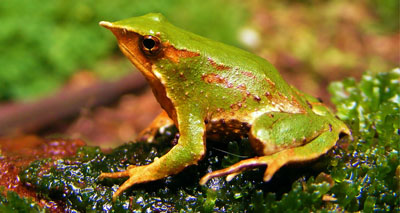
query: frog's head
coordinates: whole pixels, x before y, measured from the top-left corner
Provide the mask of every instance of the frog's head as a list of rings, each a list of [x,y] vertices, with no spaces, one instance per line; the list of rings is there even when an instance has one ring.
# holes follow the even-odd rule
[[[160,14],[149,14],[139,17],[135,17],[115,22],[100,21],[100,25],[111,30],[117,39],[121,50],[139,70],[143,73],[150,83],[156,80],[152,67],[154,60],[160,57],[162,48],[160,37],[160,28],[166,21],[164,17]]]
[[[194,35],[190,33],[180,29],[169,23],[163,15],[158,13],[152,13],[138,17],[134,17],[115,22],[108,22],[104,21],[100,22],[100,25],[109,29],[110,29],[117,38],[120,47],[122,51],[130,60],[145,76],[151,84],[158,80],[162,77],[162,73],[158,72],[154,66],[158,60],[167,58],[172,61],[179,61],[179,58],[196,56],[196,54],[192,54],[188,51],[177,49],[178,44],[173,41],[181,40]]]
[[[160,67],[157,67],[157,62],[163,59],[168,59],[171,61],[176,62],[183,57],[191,57],[196,55],[190,55],[190,51],[178,50],[175,43],[171,42],[178,38],[183,39],[188,36],[189,33],[178,28],[169,23],[163,15],[154,13],[151,13],[146,15],[138,17],[134,17],[115,22],[108,22],[104,21],[100,22],[100,25],[111,30],[116,37],[121,50],[130,60],[143,74],[150,84],[159,102],[167,111],[171,111],[165,108],[172,108],[170,102],[166,97],[165,85],[162,80],[166,74]]]

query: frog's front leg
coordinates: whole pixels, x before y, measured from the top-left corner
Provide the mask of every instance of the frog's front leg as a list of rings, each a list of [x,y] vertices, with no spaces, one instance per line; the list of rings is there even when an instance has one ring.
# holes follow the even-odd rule
[[[250,134],[250,138],[253,145],[260,155],[266,155],[241,161],[227,168],[209,173],[200,180],[200,184],[205,184],[210,178],[227,175],[228,182],[236,175],[247,169],[262,166],[267,166],[264,176],[264,181],[269,181],[275,173],[280,168],[288,163],[301,162],[314,159],[325,153],[334,146],[339,138],[339,134],[342,132],[350,135],[350,131],[345,124],[337,120],[327,120],[320,116],[316,115],[299,114],[277,113],[269,113],[257,119],[252,127]]]
[[[167,113],[163,110],[152,122],[148,127],[141,131],[136,139],[138,141],[142,141],[153,142],[155,137],[158,132],[158,131],[162,131],[162,130],[171,126],[174,125],[174,121],[169,117]]]
[[[204,141],[205,135],[205,125],[203,120],[190,114],[189,116],[180,116],[180,120],[185,122],[179,122],[179,127],[180,137],[177,144],[165,155],[157,159],[155,159],[153,163],[142,166],[129,166],[126,171],[113,173],[102,173],[99,177],[100,179],[105,178],[116,178],[129,176],[129,179],[123,183],[113,195],[113,200],[117,199],[117,196],[132,185],[157,180],[178,173],[185,168],[190,165],[196,164],[203,156],[205,152],[205,145]]]

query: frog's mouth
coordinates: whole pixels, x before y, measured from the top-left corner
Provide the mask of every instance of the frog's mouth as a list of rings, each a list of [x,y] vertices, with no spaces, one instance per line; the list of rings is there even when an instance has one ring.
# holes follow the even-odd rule
[[[137,57],[135,57],[137,54],[131,52],[129,48],[123,43],[119,43],[119,46],[121,50],[129,59],[135,66],[138,70],[142,72],[145,77],[150,81],[154,80],[156,78],[151,71],[151,64],[150,66],[146,66],[139,61]]]
[[[139,44],[139,40],[141,36],[140,34],[130,31],[123,27],[115,25],[110,22],[102,21],[98,24],[110,30],[116,37],[118,41],[119,46],[121,50],[124,54],[134,65],[138,70],[142,72],[149,82],[151,83],[158,80],[152,71],[152,63],[143,53],[140,49]]]
[[[152,88],[154,94],[161,105],[172,119],[173,119],[177,125],[177,118],[175,108],[171,100],[167,97],[165,87],[153,72],[153,62],[147,57],[143,53],[139,46],[141,35],[137,33],[118,25],[108,22],[103,21],[98,24],[112,31],[112,33],[116,36],[121,50],[129,59],[134,65],[145,76]]]

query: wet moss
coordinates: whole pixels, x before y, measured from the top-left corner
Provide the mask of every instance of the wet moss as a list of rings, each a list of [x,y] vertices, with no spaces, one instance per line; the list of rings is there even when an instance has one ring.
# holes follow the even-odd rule
[[[0,188],[0,212],[6,213],[19,212],[33,213],[34,212],[45,212],[43,208],[42,208],[34,201],[30,198],[24,198],[19,196],[16,192],[12,191],[7,191],[7,193],[4,192],[4,188]]]
[[[149,144],[143,142],[129,143],[115,149],[110,153],[103,153],[98,147],[82,147],[74,157],[55,161],[43,160],[34,162],[20,174],[21,181],[35,189],[44,198],[63,202],[68,211],[80,211],[101,210],[117,212],[129,210],[154,211],[196,211],[207,212],[244,211],[265,212],[334,210],[361,211],[399,211],[399,142],[399,86],[400,70],[374,75],[365,74],[359,84],[350,79],[335,83],[330,86],[334,102],[337,106],[339,116],[348,123],[353,131],[354,141],[342,140],[339,145],[318,160],[300,165],[290,165],[283,168],[267,183],[262,182],[263,168],[257,168],[239,175],[228,183],[222,178],[215,178],[202,187],[198,183],[199,179],[208,172],[226,167],[246,157],[254,155],[247,139],[222,143],[207,143],[207,155],[198,165],[189,167],[177,175],[153,182],[137,185],[124,192],[114,204],[111,200],[112,193],[127,179],[107,179],[100,181],[97,177],[102,172],[124,171],[128,165],[142,165],[150,163],[156,157],[161,156],[169,150],[176,130],[170,129],[164,134],[157,138],[158,143]],[[228,154],[220,150],[226,150]]]

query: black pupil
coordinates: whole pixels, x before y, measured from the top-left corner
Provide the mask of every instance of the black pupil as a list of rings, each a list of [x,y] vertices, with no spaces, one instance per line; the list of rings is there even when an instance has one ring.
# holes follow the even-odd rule
[[[155,47],[155,41],[152,39],[147,38],[149,39],[144,39],[143,42],[144,47],[150,50]]]

